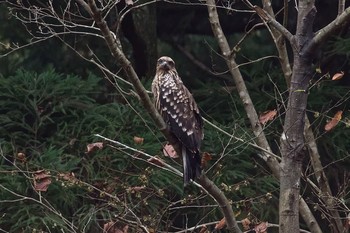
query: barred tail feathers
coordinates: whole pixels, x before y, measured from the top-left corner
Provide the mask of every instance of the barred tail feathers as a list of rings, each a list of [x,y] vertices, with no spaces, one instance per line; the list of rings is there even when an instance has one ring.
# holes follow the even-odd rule
[[[192,181],[190,180],[194,180],[197,178],[201,175],[201,161],[200,156],[198,151],[194,153],[186,148],[187,147],[182,146],[183,166],[183,170],[184,186],[186,186]]]

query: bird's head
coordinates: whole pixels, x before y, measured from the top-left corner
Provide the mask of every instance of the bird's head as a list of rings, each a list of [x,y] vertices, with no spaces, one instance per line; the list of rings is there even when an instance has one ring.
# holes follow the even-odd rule
[[[168,71],[174,69],[175,69],[175,63],[171,58],[166,56],[163,56],[159,58],[157,62],[157,71]]]

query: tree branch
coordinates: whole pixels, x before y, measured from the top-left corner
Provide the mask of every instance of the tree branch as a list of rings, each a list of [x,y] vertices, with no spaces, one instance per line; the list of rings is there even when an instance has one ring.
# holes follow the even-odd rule
[[[318,31],[314,37],[311,41],[309,46],[308,47],[308,51],[313,51],[322,43],[328,38],[334,34],[334,33],[345,25],[349,24],[350,18],[350,7],[348,7],[339,16],[326,26]]]
[[[347,0],[339,0],[338,5],[338,16],[342,14],[344,12],[345,8],[345,1]]]
[[[217,14],[214,1],[207,1],[207,4],[209,12],[209,20],[210,20],[213,32],[226,59],[227,64],[234,79],[239,93],[243,102],[254,133],[258,137],[257,144],[261,147],[269,151],[271,150],[262,130],[262,128],[259,128],[258,117],[251,100],[245,87],[243,79],[232,57],[228,56],[230,49],[224,34],[223,34]],[[290,79],[292,73],[285,44],[279,30],[271,30],[274,39],[279,53],[281,65],[287,81]],[[304,200],[300,197],[302,205],[300,205],[300,212],[308,226],[314,232],[320,233],[322,232],[311,211]],[[280,167],[278,161],[274,158],[268,157],[266,152],[263,154],[269,167],[277,178],[279,177],[279,171]],[[274,15],[269,1],[264,1],[264,6],[268,12]],[[288,36],[291,41],[293,35],[288,32]],[[265,15],[270,15],[264,11]],[[241,96],[243,92],[246,96]]]
[[[268,12],[264,9],[263,9],[256,5],[252,5],[249,1],[250,0],[244,0],[244,1],[250,8],[254,10],[265,23],[269,24],[275,28],[286,38],[287,38],[292,45],[294,44],[293,39],[293,35],[281,24],[277,21],[276,20],[273,14],[273,12],[271,6],[272,5],[270,1],[263,1],[264,6],[268,11]],[[265,6],[269,5],[269,7],[267,7]]]
[[[327,210],[329,211],[332,217],[331,222],[333,222],[332,228],[336,228],[339,233],[343,227],[340,216],[338,211],[334,209],[334,204],[335,206],[334,200],[331,189],[329,185],[329,182],[325,173],[322,165],[320,159],[320,157],[317,146],[316,141],[313,134],[310,123],[307,117],[305,119],[305,139],[309,149],[310,159],[319,188],[319,196],[323,201]]]
[[[263,152],[264,159],[267,163],[269,167],[278,178],[279,172],[279,164],[275,157],[270,155],[273,153],[268,143],[260,123],[258,116],[248,92],[247,87],[246,87],[242,76],[234,59],[231,55],[231,50],[229,46],[228,42],[222,30],[216,8],[215,1],[213,0],[207,0],[207,6],[209,14],[209,20],[211,24],[212,30],[216,38],[226,62],[237,88],[237,90],[242,101],[249,120],[254,134],[256,137],[256,143],[261,147],[270,152],[269,153]]]

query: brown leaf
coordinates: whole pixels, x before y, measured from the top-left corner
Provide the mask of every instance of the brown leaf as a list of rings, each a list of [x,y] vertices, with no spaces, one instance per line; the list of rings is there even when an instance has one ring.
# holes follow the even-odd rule
[[[51,175],[49,175],[47,171],[43,170],[39,170],[34,173],[34,189],[37,191],[43,191],[43,192],[47,191],[48,187],[51,183]]]
[[[151,158],[147,160],[147,161],[162,167],[164,167],[164,163],[161,159],[154,157]]]
[[[333,82],[335,80],[339,80],[343,78],[344,74],[344,73],[342,70],[341,72],[334,74],[332,78]]]
[[[277,114],[277,110],[275,108],[274,110],[268,111],[263,112],[259,117],[259,122],[264,125],[265,124],[269,121],[273,120],[274,118]]]
[[[207,229],[207,228],[208,227],[204,226],[200,229],[199,233],[204,233],[208,232]]]
[[[134,0],[125,0],[126,5],[129,6],[134,4],[133,1]]]
[[[19,152],[16,157],[19,161],[25,163],[27,161],[26,156],[24,153],[20,152]]]
[[[87,146],[87,151],[84,153],[88,154],[99,149],[102,149],[104,146],[103,142],[97,142],[89,144]]]
[[[172,158],[179,158],[179,157],[176,152],[172,145],[168,143],[163,147],[163,152],[164,156]]]
[[[261,223],[255,226],[254,229],[256,233],[267,233],[268,223],[269,222],[261,222]]]
[[[222,229],[226,226],[226,222],[225,218],[223,218],[215,225],[215,229],[218,230]]]
[[[207,167],[207,165],[208,161],[212,160],[212,158],[211,154],[207,152],[203,152],[202,154],[201,163],[201,167],[203,168]]]
[[[39,170],[35,172],[34,173],[34,179],[37,180],[43,179],[46,178],[51,177],[47,171],[43,170]]]
[[[136,136],[135,135],[133,139],[135,144],[139,144],[142,145],[144,141],[144,138]]]
[[[105,233],[127,233],[128,231],[128,225],[122,226],[122,224],[120,223],[115,222],[111,221],[109,222],[104,224],[103,231]]]
[[[325,131],[329,131],[335,127],[339,122],[342,118],[342,113],[344,112],[340,110],[340,111],[337,112],[331,120],[331,121],[328,122],[325,126]]]
[[[246,231],[250,229],[250,227],[251,221],[247,218],[246,218],[242,220],[241,223],[243,227],[244,230]]]

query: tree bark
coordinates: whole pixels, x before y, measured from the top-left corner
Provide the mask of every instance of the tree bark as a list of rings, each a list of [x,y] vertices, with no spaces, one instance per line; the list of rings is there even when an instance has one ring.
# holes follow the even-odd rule
[[[279,211],[280,233],[299,233],[299,205],[300,179],[302,168],[302,161],[307,152],[305,145],[304,135],[305,115],[307,103],[308,91],[309,82],[312,76],[312,61],[313,55],[307,46],[311,41],[313,37],[313,32],[312,27],[316,12],[313,1],[299,1],[299,5],[297,29],[293,44],[294,62],[293,71],[289,91],[289,96],[284,126],[284,131],[281,138],[281,152],[282,158],[280,172],[280,200]]]

